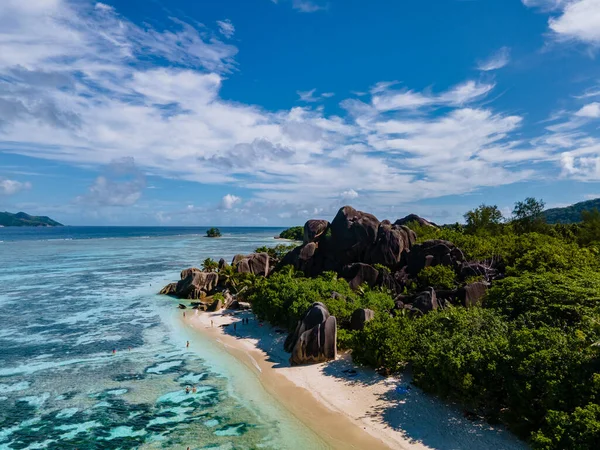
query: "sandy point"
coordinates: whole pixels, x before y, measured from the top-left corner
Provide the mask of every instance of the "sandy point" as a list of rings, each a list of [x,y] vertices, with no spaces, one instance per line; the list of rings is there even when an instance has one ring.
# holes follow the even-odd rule
[[[325,440],[333,448],[346,449],[350,448],[375,450],[383,448],[404,449],[476,449],[526,449],[527,445],[500,427],[494,427],[484,422],[468,420],[459,408],[428,395],[410,384],[410,378],[406,376],[384,378],[369,368],[355,366],[348,354],[341,354],[337,360],[324,363],[291,367],[288,355],[283,349],[286,331],[257,321],[250,311],[224,311],[213,313],[202,312],[185,314],[184,324],[214,339],[226,351],[252,369],[267,392],[277,398],[286,409]]]

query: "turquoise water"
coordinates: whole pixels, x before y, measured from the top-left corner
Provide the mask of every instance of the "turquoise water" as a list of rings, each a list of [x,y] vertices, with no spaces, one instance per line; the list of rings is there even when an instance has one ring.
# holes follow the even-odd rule
[[[181,326],[175,300],[155,294],[164,284],[176,280],[182,267],[197,266],[206,257],[231,259],[236,253],[247,253],[262,245],[275,245],[273,238],[280,230],[268,229],[222,229],[224,236],[219,239],[204,238],[204,229],[182,228],[87,228],[70,227],[58,229],[0,229],[0,424],[0,449],[55,449],[212,448],[233,449],[256,448],[323,448],[325,444],[266,393],[252,372],[209,340]],[[197,387],[197,393],[185,394],[186,385]],[[187,340],[192,341],[189,349],[184,345]]]

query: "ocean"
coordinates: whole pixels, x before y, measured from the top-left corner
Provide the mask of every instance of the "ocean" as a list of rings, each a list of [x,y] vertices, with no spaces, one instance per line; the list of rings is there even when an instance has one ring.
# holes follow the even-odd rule
[[[284,408],[264,390],[254,373],[201,334],[181,327],[177,300],[156,294],[165,284],[178,279],[181,269],[199,265],[207,257],[230,260],[236,253],[249,253],[259,246],[277,244],[273,238],[282,229],[260,228],[221,228],[224,237],[217,239],[204,238],[206,228],[150,227],[66,227],[62,228],[0,228],[0,449],[184,449],[325,448],[324,442]],[[196,386],[197,393],[185,394],[185,386]]]

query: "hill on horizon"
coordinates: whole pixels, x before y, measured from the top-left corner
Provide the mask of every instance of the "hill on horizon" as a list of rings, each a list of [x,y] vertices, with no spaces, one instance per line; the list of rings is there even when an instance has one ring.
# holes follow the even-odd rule
[[[46,227],[62,226],[64,225],[46,216],[32,216],[23,212],[19,212],[15,214],[7,212],[0,212],[0,225],[5,227],[18,226],[16,227],[25,226],[30,226],[37,227],[41,226]]]
[[[567,207],[557,208],[552,208],[544,211],[543,214],[548,224],[553,224],[560,223],[567,224],[576,223],[581,221],[581,212],[596,209],[600,210],[600,198],[590,200],[577,203]]]

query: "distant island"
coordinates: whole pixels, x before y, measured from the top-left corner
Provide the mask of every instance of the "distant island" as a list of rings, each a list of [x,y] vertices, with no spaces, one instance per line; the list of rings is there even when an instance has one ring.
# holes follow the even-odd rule
[[[566,207],[549,209],[544,211],[543,215],[547,223],[552,224],[560,223],[565,224],[570,224],[582,222],[582,212],[596,209],[600,210],[600,198],[577,203]]]
[[[219,229],[214,227],[207,230],[206,235],[208,237],[214,238],[219,237],[223,236],[222,235]]]
[[[5,227],[21,227],[25,226],[34,227],[51,227],[64,226],[64,225],[51,219],[46,216],[32,216],[23,212],[19,212],[15,214],[7,212],[0,212],[0,226]]]

